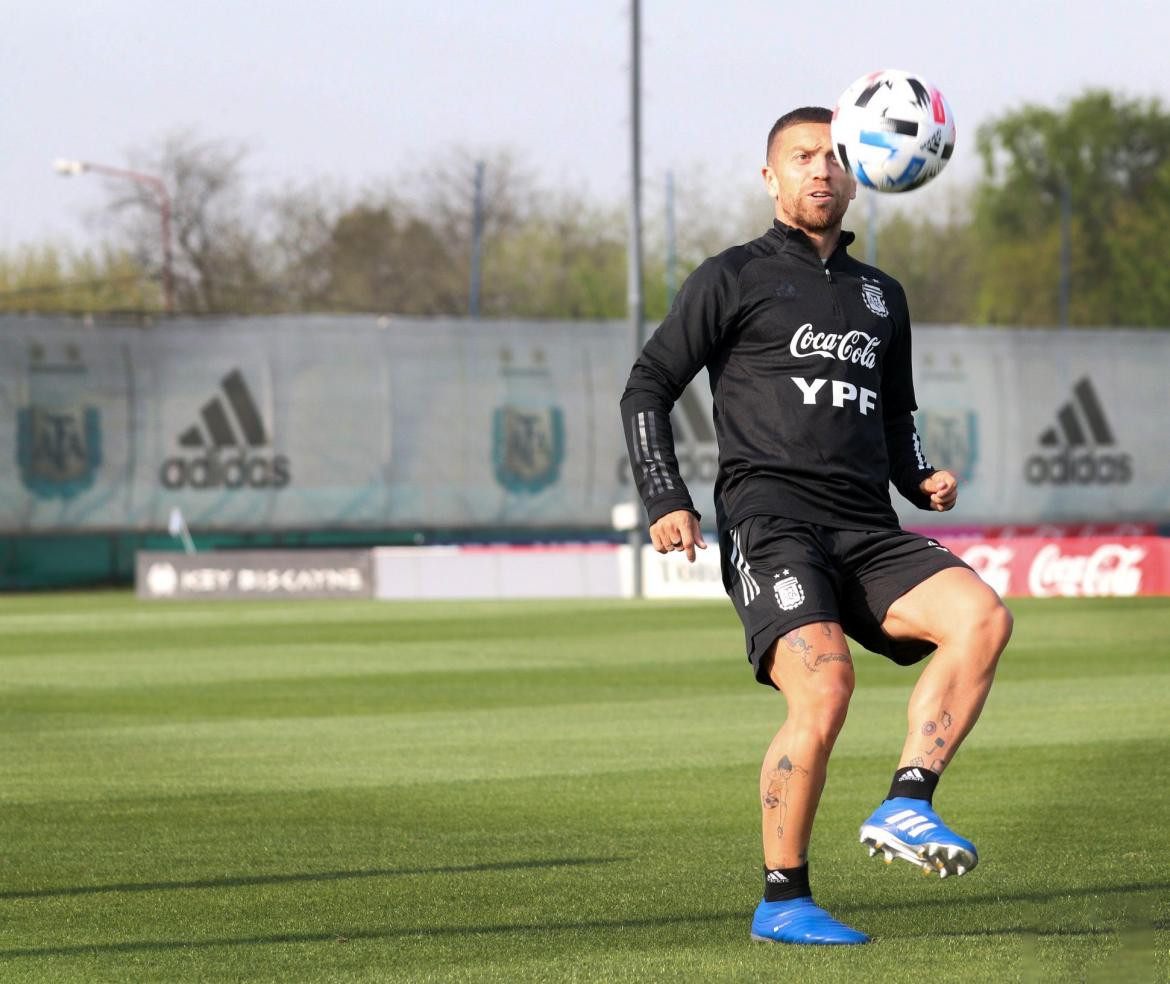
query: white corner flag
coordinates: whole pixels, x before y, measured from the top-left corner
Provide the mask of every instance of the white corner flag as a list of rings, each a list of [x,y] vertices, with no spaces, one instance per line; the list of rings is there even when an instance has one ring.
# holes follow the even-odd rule
[[[173,537],[181,539],[186,553],[194,554],[196,550],[180,508],[176,506],[171,509],[168,522],[168,532]]]

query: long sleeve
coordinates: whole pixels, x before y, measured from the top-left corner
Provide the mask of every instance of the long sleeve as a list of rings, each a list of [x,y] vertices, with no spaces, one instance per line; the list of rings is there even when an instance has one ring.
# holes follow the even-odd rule
[[[926,459],[914,422],[912,413],[906,412],[892,418],[887,417],[885,421],[885,433],[890,466],[890,480],[901,495],[918,508],[930,509],[930,496],[920,489],[920,483],[936,471]]]
[[[935,471],[926,458],[913,420],[913,412],[917,407],[913,386],[909,312],[904,293],[899,286],[893,297],[892,313],[898,331],[883,376],[884,428],[890,468],[890,480],[901,495],[918,508],[930,509],[930,497],[919,488],[921,482]]]
[[[737,292],[736,276],[720,256],[706,261],[686,280],[669,313],[635,361],[620,403],[623,427],[635,483],[651,524],[673,510],[686,509],[698,516],[679,469],[670,419],[670,411],[692,378],[706,364],[734,312]]]

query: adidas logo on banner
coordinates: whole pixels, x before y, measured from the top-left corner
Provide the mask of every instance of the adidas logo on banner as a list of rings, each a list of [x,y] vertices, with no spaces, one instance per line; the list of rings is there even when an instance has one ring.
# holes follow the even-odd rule
[[[182,431],[178,438],[179,447],[191,449],[192,455],[171,456],[164,461],[160,474],[162,485],[169,489],[191,488],[196,489],[282,488],[288,485],[291,477],[289,460],[284,454],[266,455],[257,450],[268,446],[268,435],[256,404],[241,372],[236,368],[221,380],[222,395],[217,394],[201,407],[198,421]]]
[[[1025,462],[1025,478],[1030,484],[1077,485],[1128,484],[1133,478],[1133,459],[1128,453],[1105,451],[1116,446],[1116,440],[1091,380],[1086,375],[1073,386],[1072,399],[1058,409],[1055,424],[1046,428],[1039,436],[1038,444],[1047,451],[1031,455]]]

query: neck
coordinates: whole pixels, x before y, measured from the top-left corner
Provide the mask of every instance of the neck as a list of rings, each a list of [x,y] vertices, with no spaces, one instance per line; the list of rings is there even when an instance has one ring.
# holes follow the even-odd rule
[[[819,230],[800,229],[806,234],[813,244],[820,258],[825,259],[829,257],[837,247],[841,234],[841,226],[838,224],[831,228]]]

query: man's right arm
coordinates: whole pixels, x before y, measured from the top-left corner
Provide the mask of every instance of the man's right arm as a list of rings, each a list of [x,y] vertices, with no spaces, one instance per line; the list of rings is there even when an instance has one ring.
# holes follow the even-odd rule
[[[716,258],[704,262],[685,282],[667,316],[634,363],[621,402],[622,422],[634,478],[651,525],[672,512],[684,509],[699,518],[678,466],[670,417],[671,409],[691,379],[707,362],[735,308],[737,288],[735,274]]]

